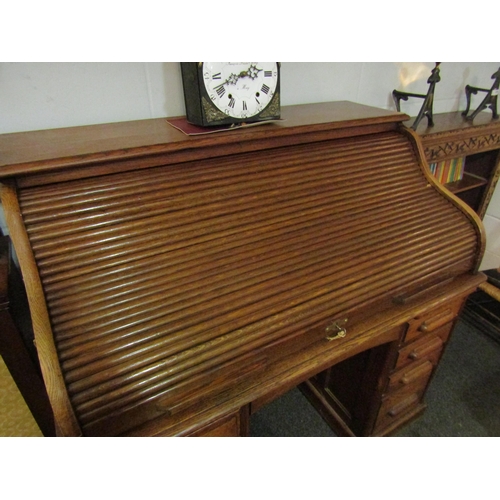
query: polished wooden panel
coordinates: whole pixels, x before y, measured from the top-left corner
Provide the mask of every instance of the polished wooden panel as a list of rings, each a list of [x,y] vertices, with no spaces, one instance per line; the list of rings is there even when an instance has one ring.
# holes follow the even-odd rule
[[[244,407],[236,413],[220,418],[213,422],[209,423],[203,427],[198,429],[195,432],[184,435],[192,437],[243,437],[248,436],[249,430],[249,411],[248,407]]]

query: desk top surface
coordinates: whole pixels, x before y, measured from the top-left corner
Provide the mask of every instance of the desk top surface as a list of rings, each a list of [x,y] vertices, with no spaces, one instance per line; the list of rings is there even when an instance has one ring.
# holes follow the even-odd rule
[[[299,133],[352,128],[364,125],[399,123],[408,118],[404,114],[345,101],[288,106],[282,107],[282,120],[256,127],[240,128],[236,130],[198,136],[189,136],[170,125],[167,118],[162,118],[63,128],[6,134],[0,135],[0,178],[22,175],[35,171],[48,170],[64,158],[66,164],[80,164],[90,160],[108,159],[115,154],[121,157],[178,151],[209,146],[221,146],[261,139],[284,137]]]
[[[461,111],[454,112],[434,114],[434,126],[428,126],[427,119],[424,118],[419,124],[416,131],[419,136],[421,136],[424,142],[428,139],[433,139],[436,135],[461,132],[468,133],[473,133],[481,128],[500,128],[500,120],[493,120],[491,111],[479,113],[477,117],[472,121],[466,120]],[[404,123],[409,127],[411,126],[415,118],[413,118]]]

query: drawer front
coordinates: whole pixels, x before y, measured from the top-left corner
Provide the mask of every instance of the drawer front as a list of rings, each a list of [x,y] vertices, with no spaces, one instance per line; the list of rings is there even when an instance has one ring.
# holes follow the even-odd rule
[[[233,415],[227,419],[214,425],[200,431],[192,435],[194,437],[236,437],[240,436],[240,432],[239,419],[238,415]]]
[[[433,364],[437,364],[443,345],[442,339],[436,335],[426,335],[420,339],[400,349],[398,359],[396,365],[396,369],[398,369],[408,365],[416,361],[430,360]]]
[[[426,312],[410,321],[393,370],[389,376],[375,425],[375,432],[379,432],[402,423],[424,408],[422,400],[430,378],[440,359],[444,344],[447,340],[455,319],[461,308],[464,299],[460,298],[445,305]]]
[[[246,420],[245,416],[248,409],[243,407],[238,413],[231,414],[205,425],[192,433],[189,434],[190,437],[238,437],[247,435],[247,430],[245,424]]]
[[[427,359],[421,362],[415,362],[402,369],[398,370],[389,377],[389,381],[387,389],[388,393],[400,390],[427,382],[434,368],[434,364],[429,360]]]
[[[420,380],[415,380],[404,388],[385,396],[382,401],[375,427],[375,432],[379,431],[406,419],[408,415],[418,410],[421,405],[421,401],[427,385],[428,376]]]
[[[420,337],[425,334],[434,332],[447,324],[451,330],[452,323],[458,314],[461,308],[464,298],[459,298],[441,307],[433,309],[410,320],[408,328],[404,340],[406,342],[410,342]]]

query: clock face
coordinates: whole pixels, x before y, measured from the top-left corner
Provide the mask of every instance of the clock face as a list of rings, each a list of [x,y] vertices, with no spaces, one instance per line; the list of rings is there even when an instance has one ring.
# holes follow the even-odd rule
[[[273,98],[278,82],[278,68],[276,62],[204,62],[202,74],[206,91],[213,104],[225,114],[233,118],[244,119],[252,117],[258,114],[266,108]]]

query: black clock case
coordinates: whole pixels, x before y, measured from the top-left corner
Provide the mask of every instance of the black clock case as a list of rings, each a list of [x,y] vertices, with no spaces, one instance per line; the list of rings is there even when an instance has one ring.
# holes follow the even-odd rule
[[[180,62],[181,70],[187,121],[192,124],[205,127],[236,124],[243,123],[251,123],[263,121],[267,121],[280,118],[280,63],[277,64],[278,70],[278,77],[275,95],[269,104],[258,114],[249,118],[242,119],[226,116],[219,119],[212,116],[208,116],[202,105],[203,98],[209,103],[212,103],[207,93],[203,82],[202,63],[196,62]],[[214,107],[214,114],[222,115],[224,114]],[[271,109],[276,111],[270,113]]]

